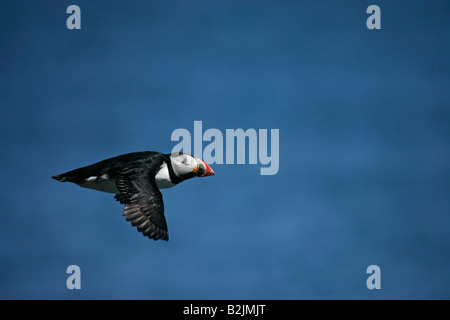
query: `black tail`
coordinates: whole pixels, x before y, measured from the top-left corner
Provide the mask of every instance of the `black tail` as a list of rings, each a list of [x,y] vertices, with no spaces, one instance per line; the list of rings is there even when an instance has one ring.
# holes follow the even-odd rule
[[[61,175],[56,175],[52,176],[52,178],[58,181],[63,182],[68,181],[66,176],[64,175],[66,174],[59,174]]]
[[[57,175],[52,176],[52,178],[58,181],[63,182],[69,182],[78,183],[82,181],[82,180],[86,178],[85,174],[83,174],[84,168],[79,168],[81,169],[76,169],[68,172]]]
[[[102,162],[72,170],[61,174],[52,176],[52,178],[58,181],[62,182],[66,182],[79,183],[92,176],[99,176],[107,172],[110,168],[104,160]]]

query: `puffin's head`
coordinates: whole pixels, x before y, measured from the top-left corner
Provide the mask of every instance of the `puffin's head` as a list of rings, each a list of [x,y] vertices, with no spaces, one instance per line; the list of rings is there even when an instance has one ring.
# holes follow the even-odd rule
[[[215,175],[211,167],[203,161],[189,154],[180,152],[170,154],[170,157],[174,173],[181,179],[189,179],[195,177],[204,177],[208,176]]]

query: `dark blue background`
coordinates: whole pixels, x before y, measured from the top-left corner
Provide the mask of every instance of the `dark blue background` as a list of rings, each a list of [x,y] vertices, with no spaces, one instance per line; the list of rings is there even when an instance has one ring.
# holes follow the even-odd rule
[[[312,299],[416,299],[449,298],[450,121],[449,1],[439,1],[285,1],[10,1],[0,3],[0,129],[1,149],[0,298],[5,299]],[[171,240],[167,243],[145,239],[122,218],[122,208],[111,195],[53,181],[50,176],[113,156],[139,150],[169,152],[176,143],[169,140],[173,130],[184,127],[193,133],[193,120],[203,120],[203,129],[280,129],[280,170],[276,176],[259,176],[260,165],[213,165],[216,177],[192,180],[163,192]],[[66,268],[73,263],[81,267],[81,291],[66,289]],[[71,4],[80,5],[82,30],[66,29],[66,8]],[[366,8],[372,4],[380,5],[382,30],[366,29]],[[381,290],[366,289],[366,268],[373,263],[381,268]]]

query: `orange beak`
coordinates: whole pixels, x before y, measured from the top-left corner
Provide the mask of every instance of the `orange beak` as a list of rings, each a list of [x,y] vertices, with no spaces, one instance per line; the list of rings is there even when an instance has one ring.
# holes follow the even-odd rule
[[[205,175],[204,173],[203,177],[206,176],[210,176],[215,175],[215,174],[211,167],[203,161],[202,162],[205,168]]]

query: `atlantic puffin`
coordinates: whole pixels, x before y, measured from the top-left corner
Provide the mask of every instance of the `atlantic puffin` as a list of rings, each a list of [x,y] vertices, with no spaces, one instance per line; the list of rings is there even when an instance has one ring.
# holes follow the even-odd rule
[[[57,175],[51,177],[56,180],[62,182],[72,182],[82,187],[115,194],[114,199],[125,205],[123,216],[145,236],[151,239],[168,241],[169,237],[164,211],[163,197],[159,189],[170,188],[185,180],[197,177],[213,176],[214,172],[207,163],[191,155],[183,152],[167,154],[151,151],[144,151],[125,154],[111,158]]]

